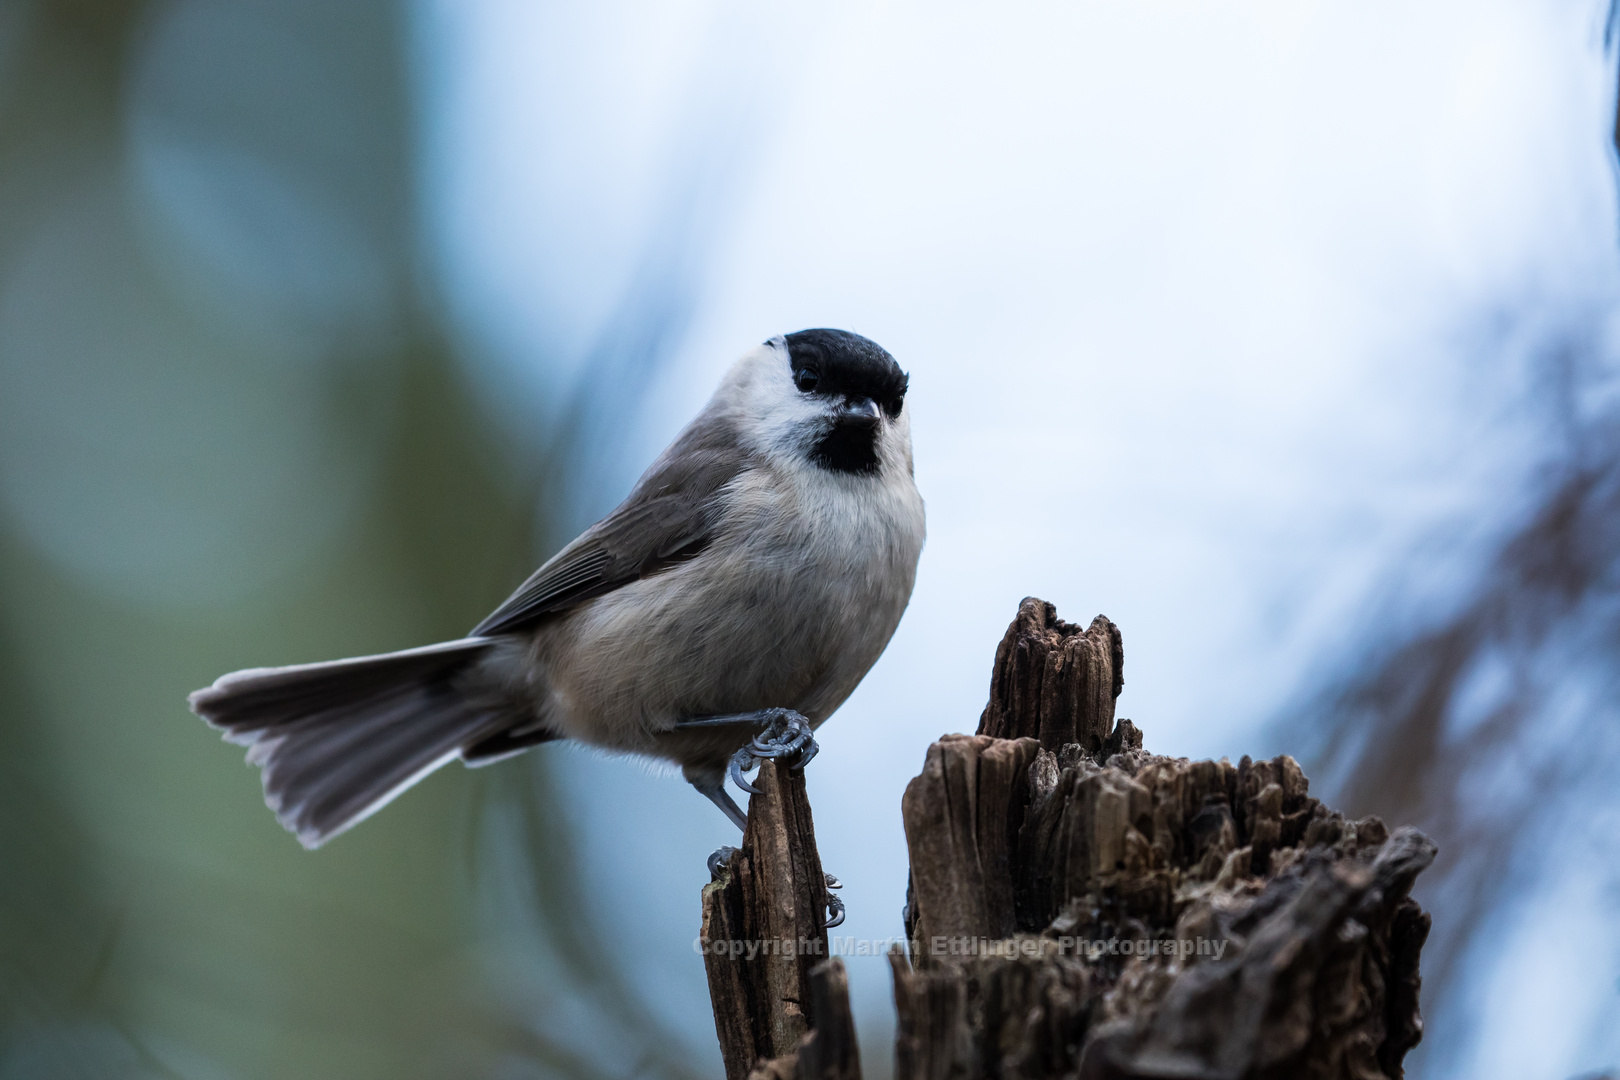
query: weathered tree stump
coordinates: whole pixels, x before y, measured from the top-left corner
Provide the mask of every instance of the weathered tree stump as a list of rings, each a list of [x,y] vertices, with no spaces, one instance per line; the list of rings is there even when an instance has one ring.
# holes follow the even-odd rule
[[[902,802],[913,876],[906,916],[912,954],[892,956],[899,1021],[896,1076],[901,1080],[952,1077],[1400,1078],[1403,1054],[1420,1039],[1418,958],[1430,921],[1408,894],[1414,877],[1433,860],[1435,845],[1413,829],[1388,830],[1376,817],[1351,822],[1307,795],[1307,781],[1295,760],[1196,762],[1147,754],[1131,721],[1113,722],[1113,700],[1122,686],[1123,653],[1117,628],[1100,616],[1086,632],[1057,620],[1052,605],[1026,599],[997,654],[989,704],[976,736],[948,736],[933,744]]]
[[[802,773],[765,761],[754,784],[762,793],[750,798],[748,826],[740,849],[733,850],[703,893],[702,947],[727,1080],[859,1080],[858,1052],[848,1002],[847,977],[841,961],[830,957],[825,922],[830,901],[814,838],[813,824]]]
[[[911,950],[890,953],[897,1013],[896,1080],[1179,1078],[1214,1080],[1373,1080],[1402,1077],[1402,1057],[1421,1038],[1419,957],[1430,923],[1408,892],[1436,851],[1415,829],[1388,830],[1376,817],[1351,821],[1308,796],[1308,782],[1294,759],[1197,762],[1148,754],[1132,721],[1114,719],[1124,654],[1118,628],[1100,616],[1085,630],[1058,620],[1051,604],[1025,600],[996,655],[989,700],[976,735],[950,735],[934,743],[901,802],[912,872],[904,919]],[[765,765],[743,844],[704,893],[706,961],[728,1080],[842,1080],[860,1075],[843,967],[826,956],[825,891],[801,776]]]

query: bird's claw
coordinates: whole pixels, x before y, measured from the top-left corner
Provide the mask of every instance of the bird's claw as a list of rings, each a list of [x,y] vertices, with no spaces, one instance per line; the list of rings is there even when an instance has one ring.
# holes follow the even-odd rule
[[[726,865],[738,849],[730,846],[722,846],[709,855],[707,861],[707,867],[711,876],[711,881],[718,880]]]
[[[828,917],[824,924],[824,929],[832,929],[842,924],[845,919],[845,906],[842,900],[830,891],[842,888],[841,883],[833,874],[824,874],[827,898]]]
[[[749,783],[744,774],[754,769],[760,761],[793,758],[791,767],[802,770],[819,751],[809,721],[799,713],[784,709],[767,710],[768,725],[732,756],[728,769],[731,779],[739,788],[752,794],[760,794],[759,790]]]
[[[833,875],[824,873],[826,895],[827,917],[823,925],[824,929],[831,929],[841,925],[845,920],[845,906],[842,900],[830,891],[842,888],[841,882]],[[708,856],[707,865],[712,881],[718,881],[733,855],[737,854],[738,848],[723,845]]]
[[[750,754],[748,748],[744,747],[738,750],[731,758],[728,769],[729,775],[733,782],[738,788],[751,794],[761,794],[760,790],[749,783],[743,774],[743,770],[753,768],[757,762]]]

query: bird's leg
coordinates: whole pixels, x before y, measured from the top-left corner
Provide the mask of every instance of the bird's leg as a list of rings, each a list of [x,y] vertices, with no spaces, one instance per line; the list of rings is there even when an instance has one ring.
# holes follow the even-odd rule
[[[724,779],[722,774],[713,779],[695,778],[691,780],[694,787],[717,806],[738,828],[746,833],[747,815],[724,789]],[[707,858],[707,866],[712,880],[717,880],[723,867],[737,849],[730,846],[721,846]]]
[[[718,807],[722,813],[742,830],[746,831],[747,819],[746,812],[736,803],[724,788],[723,779],[708,783],[694,783],[694,787]]]
[[[753,794],[761,793],[746,781],[742,773],[754,770],[760,760],[794,757],[790,767],[800,770],[820,751],[807,718],[793,710],[774,708],[752,713],[702,718],[677,722],[676,730],[735,725],[759,727],[763,729],[732,756],[728,771],[733,781],[741,788]],[[724,789],[723,780],[717,783],[694,780],[693,785],[741,829],[746,831],[747,815]],[[824,874],[828,898],[828,917],[823,925],[830,930],[845,921],[845,904],[830,891],[842,888],[841,883],[833,874]],[[737,849],[723,845],[709,856],[707,864],[712,878],[718,878],[721,869]]]

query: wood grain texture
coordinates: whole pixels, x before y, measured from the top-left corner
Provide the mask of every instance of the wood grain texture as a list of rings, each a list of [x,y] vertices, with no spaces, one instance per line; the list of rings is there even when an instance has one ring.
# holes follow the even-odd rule
[[[848,974],[841,959],[831,958],[812,969],[810,974],[815,1026],[802,1040],[797,1052],[797,1080],[860,1080],[859,1053],[854,1020],[850,1008],[848,992]]]
[[[1403,1056],[1421,1037],[1419,956],[1430,922],[1409,894],[1414,877],[1434,859],[1434,844],[1413,829],[1390,830],[1374,817],[1352,822],[1308,795],[1308,780],[1294,759],[1198,761],[1147,754],[1136,725],[1112,717],[1124,652],[1117,627],[1100,616],[1083,633],[1041,601],[1026,599],[997,652],[988,705],[977,736],[948,736],[933,745],[902,801],[912,873],[906,919],[912,950],[891,956],[898,1021],[895,1076],[901,1078],[1169,1077],[1358,1080],[1401,1077]]]
[[[1087,629],[1058,619],[1053,604],[1026,597],[996,652],[989,701],[981,716],[978,734],[1007,739],[1030,737],[1052,752],[1075,743],[1093,754],[1102,749],[1114,726],[1114,704],[1123,687],[1123,649],[1119,629],[1100,614]]]

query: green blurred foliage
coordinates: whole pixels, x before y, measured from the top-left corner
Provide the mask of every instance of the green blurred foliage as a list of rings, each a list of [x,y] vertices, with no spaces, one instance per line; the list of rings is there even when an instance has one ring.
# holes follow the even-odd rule
[[[551,805],[542,759],[437,773],[378,817],[317,853],[304,852],[264,808],[255,771],[184,709],[185,693],[232,669],[380,651],[459,636],[531,568],[534,479],[473,408],[436,320],[416,226],[408,8],[392,2],[5,2],[0,15],[0,1077],[369,1077],[683,1074],[612,969],[573,885],[562,809]]]

